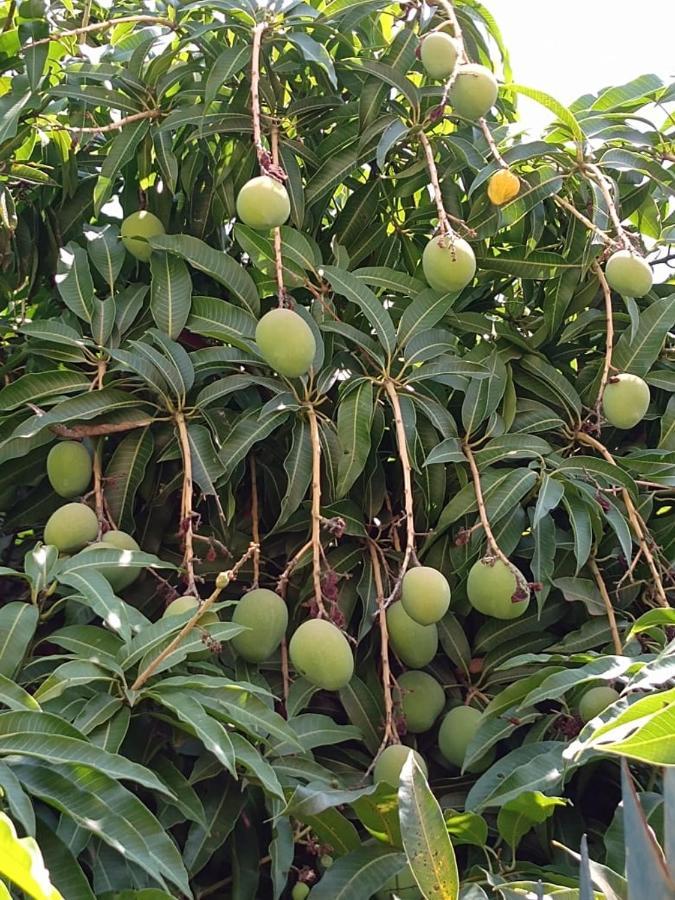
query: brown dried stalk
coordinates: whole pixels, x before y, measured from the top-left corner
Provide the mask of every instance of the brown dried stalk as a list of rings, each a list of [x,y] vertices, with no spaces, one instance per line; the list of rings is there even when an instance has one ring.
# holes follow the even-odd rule
[[[505,161],[498,148],[487,122],[483,116],[478,121],[479,126],[481,129],[494,159],[502,169],[509,171],[509,164]]]
[[[257,549],[253,551],[253,576],[252,587],[257,588],[259,584],[260,564],[260,549],[259,512],[259,506],[257,486],[257,469],[253,454],[250,458],[251,498],[251,526],[252,540]]]
[[[383,749],[390,743],[399,743],[399,737],[395,722],[392,689],[392,678],[389,659],[389,643],[382,575],[378,548],[374,541],[368,539],[368,548],[370,553],[378,610],[378,619],[380,634],[380,655],[382,667],[382,681],[385,710],[385,721],[384,732],[381,744],[375,759],[379,756]]]
[[[609,380],[612,367],[612,358],[614,334],[613,312],[611,291],[604,273],[598,262],[594,261],[592,267],[594,273],[600,284],[604,299],[606,328],[606,340],[603,367],[595,409],[598,424],[601,418],[601,406],[605,390]]]
[[[307,412],[310,428],[310,437],[312,452],[311,515],[312,576],[314,596],[318,609],[318,618],[328,618],[323,601],[321,581],[321,563],[322,549],[320,532],[321,526],[321,448],[318,421],[316,411],[312,405],[307,405]]]
[[[193,491],[192,468],[192,458],[186,421],[183,412],[177,412],[175,418],[183,462],[183,475],[180,514],[180,524],[179,533],[183,536],[184,546],[183,565],[187,578],[187,585],[186,594],[198,595],[194,571],[193,522],[192,495]]]
[[[619,634],[613,606],[603,579],[594,557],[590,557],[588,564],[602,598],[606,611],[615,651],[617,655],[622,655],[623,651],[622,643]]]

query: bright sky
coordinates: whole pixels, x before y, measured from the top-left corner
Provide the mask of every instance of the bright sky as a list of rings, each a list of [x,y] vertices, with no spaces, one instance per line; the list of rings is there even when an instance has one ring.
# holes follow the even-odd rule
[[[567,105],[581,94],[624,83],[641,74],[654,73],[666,81],[675,77],[675,0],[542,0],[485,0],[485,4],[495,17],[510,51],[514,80],[519,83],[546,91]],[[551,116],[544,108],[520,96],[518,102],[525,125],[537,128],[551,120]]]

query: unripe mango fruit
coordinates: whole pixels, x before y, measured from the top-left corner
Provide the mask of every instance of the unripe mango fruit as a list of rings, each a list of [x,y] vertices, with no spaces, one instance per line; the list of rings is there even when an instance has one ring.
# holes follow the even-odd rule
[[[407,731],[414,734],[426,732],[431,728],[442,711],[445,704],[445,693],[443,688],[435,678],[425,672],[416,670],[409,670],[398,677],[398,686],[400,694],[400,705],[406,723]]]
[[[166,608],[162,616],[163,619],[189,612],[194,613],[200,604],[196,597],[187,595],[178,598],[170,603]],[[218,623],[220,620],[216,612],[209,610],[202,615],[199,620],[199,624],[204,626]]]
[[[60,496],[67,498],[72,498],[83,494],[89,486],[92,475],[92,461],[89,453],[84,445],[75,441],[63,441],[54,445],[49,452],[46,463],[48,479],[53,490]]]
[[[482,713],[473,707],[463,706],[458,706],[451,709],[444,717],[439,730],[439,749],[444,758],[451,764],[462,769],[468,746],[478,728],[482,718]],[[495,758],[495,748],[493,747],[483,756],[466,770],[472,773],[480,773],[489,767]]]
[[[624,249],[613,253],[606,263],[605,270],[606,279],[610,287],[625,297],[639,298],[644,296],[651,290],[653,283],[653,277],[652,270],[648,263],[641,257],[629,250]]]
[[[585,724],[590,721],[619,699],[619,693],[611,687],[604,685],[592,687],[584,693],[580,700],[578,709],[580,717]]]
[[[518,194],[520,190],[520,178],[508,169],[500,169],[489,178],[487,192],[491,202],[495,205],[500,206],[505,204],[514,199]]]
[[[445,235],[438,235],[430,240],[423,251],[422,260],[422,267],[424,275],[430,287],[440,291],[449,292],[460,291],[473,280],[476,269],[476,262],[474,253],[470,245],[464,240],[456,236],[451,238]]]
[[[311,889],[305,882],[297,882],[292,889],[291,896],[291,900],[306,900],[307,897],[309,897]]]
[[[448,33],[441,31],[434,31],[424,38],[421,45],[420,55],[423,66],[429,76],[434,79],[446,79],[453,73],[458,55],[458,48],[454,40]]]
[[[99,573],[107,579],[114,591],[121,591],[133,583],[139,575],[142,567],[129,565],[124,565],[124,557],[122,556],[119,564],[105,565],[98,568]],[[96,549],[128,551],[139,551],[140,547],[133,537],[122,531],[112,530],[103,535],[102,540],[85,548],[85,552]]]
[[[467,582],[467,596],[473,608],[485,615],[500,619],[512,619],[520,617],[527,609],[530,597],[524,577],[517,579],[514,569],[507,565],[499,558],[494,560],[480,559],[471,568]],[[513,596],[518,592],[525,595],[514,603]]]
[[[326,690],[338,690],[346,686],[352,678],[354,667],[352,650],[343,632],[330,622],[319,619],[310,619],[301,624],[293,635],[289,644],[289,656],[296,671],[317,686]]]
[[[276,307],[264,315],[259,321],[256,327],[255,338],[259,352],[265,361],[280,374],[286,377],[298,377],[307,373],[311,367],[316,351],[316,342],[311,329],[301,316],[292,310]]]
[[[237,635],[231,641],[237,653],[245,660],[255,663],[268,659],[278,648],[285,633],[288,623],[288,613],[286,604],[282,598],[271,590],[258,588],[246,593],[237,603],[232,618],[234,623],[250,629]]]
[[[494,74],[487,68],[478,64],[468,63],[460,67],[449,92],[448,99],[455,113],[467,119],[474,120],[485,116],[490,109],[495,104],[498,94],[498,85]]]
[[[397,898],[397,900],[423,900],[423,896],[418,887],[411,869],[408,865],[403,871],[390,879],[385,885],[376,895],[377,900],[392,900],[392,898]]]
[[[420,766],[426,777],[428,773],[427,766],[423,758],[418,752],[407,746],[400,744],[393,744],[385,748],[379,757],[373,771],[373,780],[376,784],[382,782],[398,788],[400,780],[400,773],[411,751]]]
[[[49,517],[44,530],[44,543],[55,546],[62,553],[74,553],[84,548],[89,543],[96,539],[99,527],[96,514],[91,508],[82,503],[75,502],[66,504],[58,509]]]
[[[616,428],[625,429],[634,428],[644,417],[650,404],[650,389],[646,382],[638,376],[627,373],[622,373],[610,379],[605,387],[602,400],[603,412],[609,423]]]
[[[401,586],[401,601],[406,612],[416,623],[423,625],[429,625],[439,621],[445,614],[449,607],[451,596],[450,587],[444,575],[439,571],[433,568],[425,566],[417,566],[408,570],[404,575]]]
[[[430,662],[436,654],[438,646],[438,630],[436,624],[426,625],[421,625],[413,620],[407,613],[402,603],[398,602],[387,607],[386,616],[390,645],[402,663],[413,668],[422,668]]]
[[[145,210],[141,210],[131,214],[125,218],[121,226],[120,232],[122,243],[127,251],[136,259],[146,262],[150,259],[153,250],[148,240],[165,234],[165,229],[159,218],[152,213]]]
[[[268,175],[261,175],[253,178],[246,182],[239,192],[236,202],[237,215],[244,224],[254,229],[267,230],[283,225],[287,220],[290,214],[290,202],[287,190],[281,182]]]

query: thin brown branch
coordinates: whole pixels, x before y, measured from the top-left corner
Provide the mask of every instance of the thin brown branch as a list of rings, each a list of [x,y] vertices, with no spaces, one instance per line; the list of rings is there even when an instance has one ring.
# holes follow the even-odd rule
[[[389,743],[399,743],[399,737],[395,722],[392,689],[392,678],[389,659],[389,641],[386,614],[386,608],[379,554],[379,549],[373,540],[368,540],[368,547],[370,555],[378,609],[378,619],[380,634],[380,656],[382,668],[382,681],[385,710],[385,724],[382,742],[375,759]]]
[[[472,477],[480,521],[486,537],[488,551],[490,555],[500,558],[505,564],[512,568],[510,561],[500,549],[492,531],[487,513],[481,484],[480,475],[471,446],[466,438],[462,444],[463,451],[469,465]]]
[[[247,550],[232,569],[220,573],[217,578],[215,589],[207,599],[201,603],[193,615],[176,636],[169,644],[138,676],[131,687],[131,691],[138,691],[143,685],[154,673],[161,664],[180,644],[183,640],[195,627],[204,614],[218,599],[221,593],[231,582],[235,580],[240,570],[257,549],[254,544],[250,544]]]
[[[263,33],[268,25],[264,21],[256,25],[253,31],[251,75],[251,99],[253,134],[253,139],[256,150],[259,154],[264,150],[262,139],[260,112],[260,95],[259,91],[260,73],[260,53]]]
[[[571,203],[564,198],[554,194],[552,198],[555,204],[567,211],[585,225],[590,230],[596,234],[610,247],[615,247],[619,246],[618,242],[596,225],[582,213]]]
[[[459,56],[458,63],[468,62],[468,56],[466,52],[462,30],[452,3],[448,0],[439,0],[440,4],[444,10],[448,19],[452,26],[453,34],[459,48]]]
[[[596,404],[596,415],[598,424],[601,419],[601,407],[606,387],[608,383],[612,366],[612,358],[614,334],[613,312],[611,292],[608,282],[602,269],[596,259],[593,263],[592,269],[600,284],[603,295],[605,307],[606,336],[604,360]]]
[[[594,557],[590,557],[588,564],[604,603],[615,651],[617,655],[622,655],[623,651],[622,643],[619,634],[614,609],[605,584],[596,561]]]
[[[441,234],[447,236],[452,241],[456,235],[450,223],[454,223],[457,227],[462,229],[468,236],[475,236],[475,232],[462,219],[447,212],[444,203],[432,147],[428,138],[424,131],[420,130],[418,134],[420,143],[423,147],[430,179],[439,222],[439,230]]]
[[[281,575],[277,581],[276,590],[282,597],[285,597],[287,586],[293,571],[305,553],[312,549],[312,542],[310,539],[300,548],[287,564]]]
[[[129,124],[146,119],[156,119],[163,113],[158,109],[148,109],[128,116],[114,122],[101,126],[73,127],[66,127],[51,130],[66,130],[73,133],[82,134],[103,134],[113,132],[121,129]]]
[[[89,425],[77,425],[73,426],[57,425],[53,425],[49,427],[50,431],[59,437],[77,439],[87,437],[91,437],[123,432],[140,428],[146,427],[158,422],[165,421],[163,418],[148,418],[137,420],[133,422],[105,423]]]
[[[306,406],[310,429],[310,437],[312,452],[311,509],[312,576],[314,597],[318,610],[318,617],[328,618],[323,601],[321,579],[321,557],[322,551],[320,530],[321,526],[321,447],[318,422],[316,411],[312,405]]]
[[[193,488],[192,465],[192,455],[186,421],[183,412],[177,412],[175,418],[183,464],[183,474],[180,513],[180,522],[179,533],[182,537],[184,546],[183,565],[187,579],[187,585],[186,594],[198,595],[194,571],[193,518],[192,500]]]
[[[274,229],[274,240],[275,272],[277,289],[278,303],[280,307],[284,307],[286,300],[286,293],[284,284],[283,271],[282,242],[280,226]],[[271,130],[271,140],[272,162],[275,167],[279,167],[279,130],[278,125],[274,124]]]
[[[36,46],[60,40],[64,38],[75,37],[82,35],[105,30],[124,24],[152,24],[161,25],[176,31],[178,27],[177,23],[163,17],[148,15],[139,15],[137,16],[127,16],[87,25],[86,26],[58,33],[54,33],[42,39],[33,42],[30,46]]]
[[[650,536],[648,530],[641,519],[632,498],[626,489],[622,488],[621,495],[628,514],[630,525],[646,560],[654,581],[654,587],[658,604],[664,607],[670,607],[667,597],[659,568],[649,545]],[[578,441],[594,449],[608,462],[612,465],[617,465],[613,456],[601,442],[581,430],[577,435]]]
[[[102,478],[103,437],[100,437],[96,443],[93,459],[93,470],[94,486],[95,508],[98,524],[98,539],[100,540],[102,533],[105,520],[104,500]],[[105,359],[99,359],[97,362],[97,373],[92,385],[95,389],[102,390],[105,375],[107,367],[107,363]]]
[[[489,147],[494,160],[503,169],[507,171],[509,170],[509,165],[504,159],[499,150],[487,122],[484,117],[478,118],[478,123]]]
[[[585,163],[584,170],[591,175],[594,183],[599,187],[609,211],[609,215],[620,243],[625,249],[631,249],[631,245],[624,230],[610,187],[608,180],[597,165],[590,163]]]
[[[5,33],[12,27],[17,4],[16,0],[11,0],[9,5],[8,10],[4,23],[0,33]]]
[[[394,417],[397,445],[402,470],[404,493],[404,503],[406,527],[406,546],[398,577],[390,594],[385,600],[385,608],[394,600],[399,590],[402,580],[412,561],[416,560],[414,514],[412,480],[412,468],[409,456],[400,402],[395,383],[388,378],[383,381],[384,388],[390,403]]]

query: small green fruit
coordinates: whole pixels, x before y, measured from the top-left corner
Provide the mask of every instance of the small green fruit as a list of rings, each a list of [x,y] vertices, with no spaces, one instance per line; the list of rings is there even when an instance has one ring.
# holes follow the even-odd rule
[[[376,895],[376,900],[391,900],[395,897],[398,900],[423,900],[423,896],[420,891],[409,865],[401,872],[389,880],[381,890]]]
[[[444,616],[449,607],[451,596],[450,587],[446,578],[441,572],[433,568],[425,566],[418,566],[410,569],[405,573],[401,587],[401,601],[407,614],[418,624],[427,625],[437,622]]]
[[[285,633],[288,623],[288,613],[286,604],[278,594],[266,589],[255,589],[244,595],[236,605],[232,618],[233,623],[246,627],[251,630],[243,632],[232,639],[232,644],[239,655],[249,662],[257,663],[268,659],[278,648]]]
[[[428,75],[434,79],[446,79],[453,73],[458,56],[458,48],[453,38],[445,32],[435,30],[422,40],[420,54],[422,63]]]
[[[385,748],[379,757],[373,771],[373,779],[374,783],[384,782],[396,788],[399,786],[401,771],[411,751],[426,777],[428,773],[427,766],[423,758],[418,752],[407,746],[400,744],[394,744]]]
[[[498,92],[498,85],[494,75],[489,69],[481,65],[470,63],[461,66],[450,89],[448,99],[455,113],[467,119],[474,120],[485,116],[497,100]]]
[[[439,730],[439,749],[444,758],[455,767],[462,768],[468,746],[478,728],[482,718],[482,713],[477,709],[466,706],[458,706],[453,708],[445,715]],[[474,773],[482,772],[490,766],[495,757],[495,749],[491,748],[486,754],[469,767],[467,771]]]
[[[352,678],[354,667],[352,650],[342,631],[326,620],[310,619],[301,624],[293,635],[289,644],[289,656],[296,671],[317,686],[326,690],[338,690],[346,686]]]
[[[436,654],[438,646],[438,630],[436,624],[426,625],[421,625],[414,621],[407,613],[401,602],[397,602],[387,607],[386,616],[390,645],[402,663],[413,668],[422,668],[430,662]]]
[[[616,428],[625,429],[634,428],[644,417],[650,404],[650,390],[648,385],[641,377],[628,373],[622,373],[610,379],[605,388],[602,399],[603,411],[609,423]]]
[[[46,463],[48,479],[53,490],[59,495],[65,498],[72,498],[83,494],[89,486],[92,475],[92,461],[89,453],[82,443],[74,441],[63,441],[54,445],[49,452]]]
[[[408,732],[416,734],[425,732],[432,728],[436,720],[442,711],[446,700],[444,689],[435,678],[425,672],[416,670],[409,670],[398,677],[398,686],[400,694],[400,704]]]
[[[608,686],[603,685],[592,687],[584,693],[579,702],[579,715],[583,722],[586,723],[592,720],[619,699],[619,693],[614,689]]]
[[[478,612],[499,619],[514,619],[520,617],[528,608],[530,597],[525,580],[521,575],[520,586],[514,570],[500,559],[480,559],[471,568],[467,582],[467,591],[469,602]],[[516,592],[523,592],[525,596],[514,603],[513,598]]]
[[[610,287],[625,297],[639,298],[644,296],[651,290],[653,283],[653,277],[652,270],[648,263],[641,257],[629,250],[621,250],[614,253],[608,260],[605,267],[605,274]]]
[[[322,855],[320,859],[321,864],[325,869],[329,868],[333,865],[334,861],[333,857],[329,855]]]
[[[290,378],[305,375],[311,367],[316,351],[316,344],[314,336],[309,326],[299,314],[289,309],[275,308],[264,315],[259,321],[256,328],[255,339],[261,355],[268,364],[280,374]]]
[[[44,543],[55,546],[61,553],[73,553],[77,552],[96,539],[99,527],[96,515],[91,508],[82,503],[75,502],[66,504],[58,509],[49,517],[44,530]]]
[[[297,882],[293,887],[291,894],[292,900],[305,900],[310,894],[310,887],[306,883],[302,882]]]
[[[122,591],[136,580],[140,573],[142,567],[129,565],[125,565],[125,559],[122,553],[119,564],[104,565],[97,569],[108,581],[115,592]],[[133,537],[124,532],[112,530],[106,533],[100,542],[92,544],[85,548],[85,552],[97,549],[109,550],[114,549],[122,551],[140,551],[140,547]]]
[[[141,210],[131,214],[124,219],[120,231],[122,242],[125,248],[133,257],[144,262],[149,261],[153,250],[148,240],[165,234],[164,226],[157,216],[145,210]]]
[[[476,262],[473,250],[465,240],[455,236],[452,240],[447,236],[438,235],[430,240],[423,251],[422,262],[423,273],[428,283],[433,289],[446,292],[458,292],[468,285],[474,277],[476,269]]]
[[[281,182],[267,174],[252,178],[239,191],[236,202],[237,215],[244,224],[254,229],[267,230],[283,225],[287,220],[290,214],[290,202],[287,190]]]

